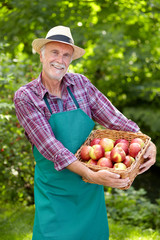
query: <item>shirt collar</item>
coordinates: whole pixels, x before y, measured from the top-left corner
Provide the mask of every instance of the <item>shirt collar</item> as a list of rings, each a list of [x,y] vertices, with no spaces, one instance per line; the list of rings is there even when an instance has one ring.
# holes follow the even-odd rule
[[[44,96],[48,91],[42,83],[42,73],[40,73],[40,74],[36,80],[37,82],[38,83],[33,86],[36,88],[36,94],[40,97],[41,101],[44,97]],[[75,74],[70,73],[66,73],[63,78],[62,81],[63,88],[65,85],[66,87],[71,85],[75,85],[74,77],[72,76]]]

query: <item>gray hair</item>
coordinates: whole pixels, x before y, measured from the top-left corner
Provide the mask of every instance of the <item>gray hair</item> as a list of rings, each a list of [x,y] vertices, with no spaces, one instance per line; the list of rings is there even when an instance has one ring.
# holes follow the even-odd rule
[[[40,49],[43,59],[44,57],[45,49],[45,45],[42,45],[44,46]]]

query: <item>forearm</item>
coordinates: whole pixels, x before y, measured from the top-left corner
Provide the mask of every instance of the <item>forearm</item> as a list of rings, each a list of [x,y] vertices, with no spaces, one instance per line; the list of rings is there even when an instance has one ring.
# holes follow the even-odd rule
[[[66,168],[71,171],[75,173],[88,180],[93,181],[93,176],[94,172],[87,167],[82,163],[79,161],[77,160],[67,166]]]
[[[126,118],[109,100],[109,99],[100,92],[95,86],[88,82],[88,93],[90,105],[91,113],[92,111],[92,116],[95,121],[109,129],[120,130],[126,131],[137,132],[139,131],[139,128],[137,124],[131,120]]]
[[[79,161],[78,160],[65,167],[69,170],[77,174],[90,181],[96,184],[107,186],[115,188],[123,188],[129,185],[130,184],[130,180],[129,178],[121,179],[119,174],[117,174],[110,172],[106,170],[102,170],[95,172],[91,170]]]

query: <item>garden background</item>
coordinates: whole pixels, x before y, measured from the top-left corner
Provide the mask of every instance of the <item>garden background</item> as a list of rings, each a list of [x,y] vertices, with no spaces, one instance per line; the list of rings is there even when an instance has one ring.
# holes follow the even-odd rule
[[[136,178],[132,188],[126,191],[105,188],[106,203],[111,230],[111,239],[160,239],[160,190],[159,186],[160,160],[160,4],[159,0],[100,0],[90,1],[40,0],[5,0],[0,2],[0,124],[0,194],[1,198],[0,221],[0,240],[8,240],[31,239],[34,210],[33,202],[34,162],[30,145],[24,135],[24,131],[19,124],[16,117],[13,102],[13,97],[16,90],[21,86],[36,78],[42,70],[38,55],[32,52],[31,44],[33,39],[46,36],[49,29],[57,25],[69,26],[76,44],[86,50],[84,57],[72,63],[69,71],[81,73],[88,77],[95,86],[106,95],[119,110],[139,125],[142,132],[150,136],[157,147],[157,162],[149,171]]]

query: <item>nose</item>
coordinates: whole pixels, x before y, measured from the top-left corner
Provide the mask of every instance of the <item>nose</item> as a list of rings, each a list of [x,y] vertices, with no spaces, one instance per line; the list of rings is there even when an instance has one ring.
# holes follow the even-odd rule
[[[58,63],[63,63],[63,55],[62,54],[58,54],[57,59],[56,59]]]

